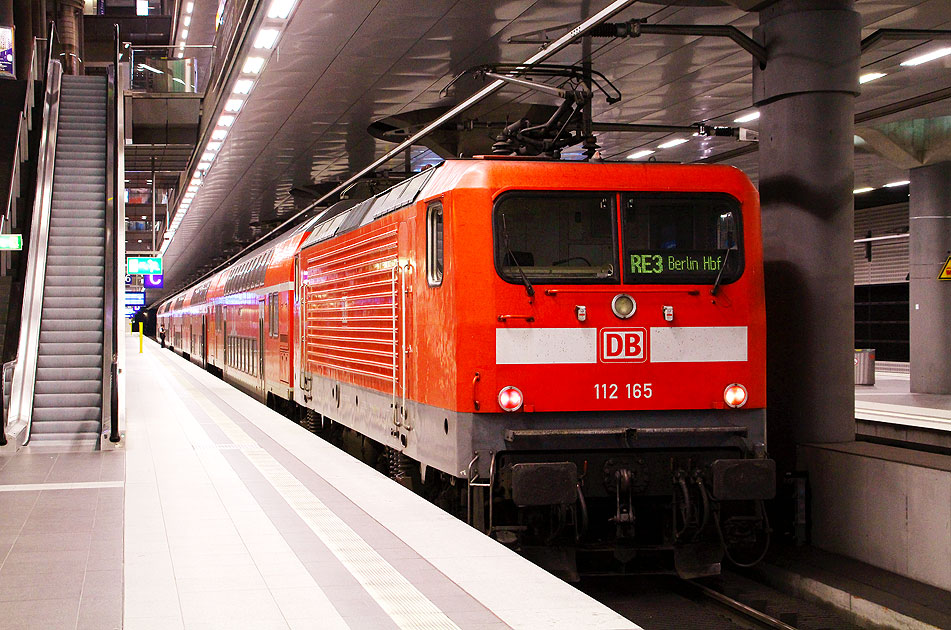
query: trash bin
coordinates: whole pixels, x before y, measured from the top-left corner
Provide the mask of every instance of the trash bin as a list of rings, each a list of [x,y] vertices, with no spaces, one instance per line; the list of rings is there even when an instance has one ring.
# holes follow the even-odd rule
[[[875,385],[875,349],[855,349],[855,385]]]

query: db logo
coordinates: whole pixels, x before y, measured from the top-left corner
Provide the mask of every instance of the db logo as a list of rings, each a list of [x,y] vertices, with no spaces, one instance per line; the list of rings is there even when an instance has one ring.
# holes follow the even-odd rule
[[[647,330],[642,328],[632,329],[601,329],[599,340],[600,359],[605,362],[614,361],[639,362],[647,361],[646,350]]]

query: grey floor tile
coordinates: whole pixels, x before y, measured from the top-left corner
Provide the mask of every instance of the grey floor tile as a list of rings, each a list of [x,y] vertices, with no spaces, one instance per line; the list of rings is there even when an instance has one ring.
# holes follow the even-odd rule
[[[123,572],[121,568],[109,570],[86,570],[83,591],[83,601],[87,598],[100,599],[112,599],[121,600],[123,589]]]
[[[77,630],[120,630],[122,626],[122,602],[121,597],[100,598],[84,597],[80,603]]]
[[[100,478],[101,481],[121,481],[125,480],[125,453],[121,451],[114,451],[112,452],[104,453],[101,463]]]
[[[79,604],[78,597],[68,599],[59,599],[16,601],[9,602],[4,605],[4,623],[13,628],[28,630],[39,629],[56,629],[73,628],[76,623]]]
[[[28,532],[23,532],[17,537],[14,549],[19,552],[50,551],[89,550],[92,541],[91,532],[85,532],[67,533],[50,536]]]
[[[84,551],[37,552],[19,553],[11,551],[0,569],[4,576],[18,576],[36,574],[66,574],[83,571],[86,567],[88,553]]]
[[[83,590],[84,574],[83,569],[77,569],[55,573],[29,573],[18,575],[7,575],[6,571],[0,569],[0,602],[60,599],[72,598],[78,601]]]
[[[31,515],[24,526],[25,529],[34,533],[52,534],[86,532],[93,531],[93,527],[95,518],[94,514],[74,514],[67,517],[57,516],[57,515],[35,518]]]

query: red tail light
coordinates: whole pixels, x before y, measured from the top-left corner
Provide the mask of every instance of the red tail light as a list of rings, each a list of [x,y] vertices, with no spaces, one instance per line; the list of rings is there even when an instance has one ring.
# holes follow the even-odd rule
[[[746,403],[748,395],[746,389],[743,385],[736,383],[727,386],[724,392],[724,400],[727,405],[733,408],[737,408],[741,407]]]
[[[498,400],[499,404],[503,410],[513,412],[521,408],[523,401],[523,396],[521,391],[517,388],[513,386],[507,386],[502,388],[499,393]]]

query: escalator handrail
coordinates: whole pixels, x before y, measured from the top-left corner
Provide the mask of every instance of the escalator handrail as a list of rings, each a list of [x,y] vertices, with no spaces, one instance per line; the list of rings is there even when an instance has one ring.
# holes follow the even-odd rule
[[[48,249],[53,187],[53,178],[62,76],[62,67],[58,60],[49,60],[46,75],[46,87],[43,105],[43,126],[37,159],[37,189],[35,195],[21,315],[21,322],[16,364],[12,381],[8,425],[12,428],[25,425],[24,445],[28,443],[30,437],[35,383]]]
[[[24,138],[28,133],[32,110],[35,105],[32,97],[34,93],[33,83],[35,79],[36,69],[39,63],[39,43],[46,40],[39,38],[34,38],[32,48],[31,61],[26,79],[26,86],[24,98],[24,104],[19,117],[17,135],[12,162],[10,184],[7,199],[7,206],[3,214],[0,218],[0,234],[5,233],[6,223],[12,221],[16,196],[14,192],[18,186],[18,179],[20,178],[21,148],[24,142]]]
[[[120,96],[119,63],[121,55],[119,25],[114,24],[114,63],[108,75],[108,89],[111,99],[107,106],[107,165],[105,250],[104,279],[106,302],[104,306],[103,339],[103,377],[104,389],[102,398],[103,416],[108,408],[109,429],[108,440],[114,443],[120,440],[119,426],[118,379],[118,356],[119,282],[118,278],[119,256],[118,236],[119,224],[119,210],[122,204],[120,197],[122,187],[119,169],[120,138],[123,133],[120,117],[119,100]],[[110,339],[106,344],[107,333]]]

